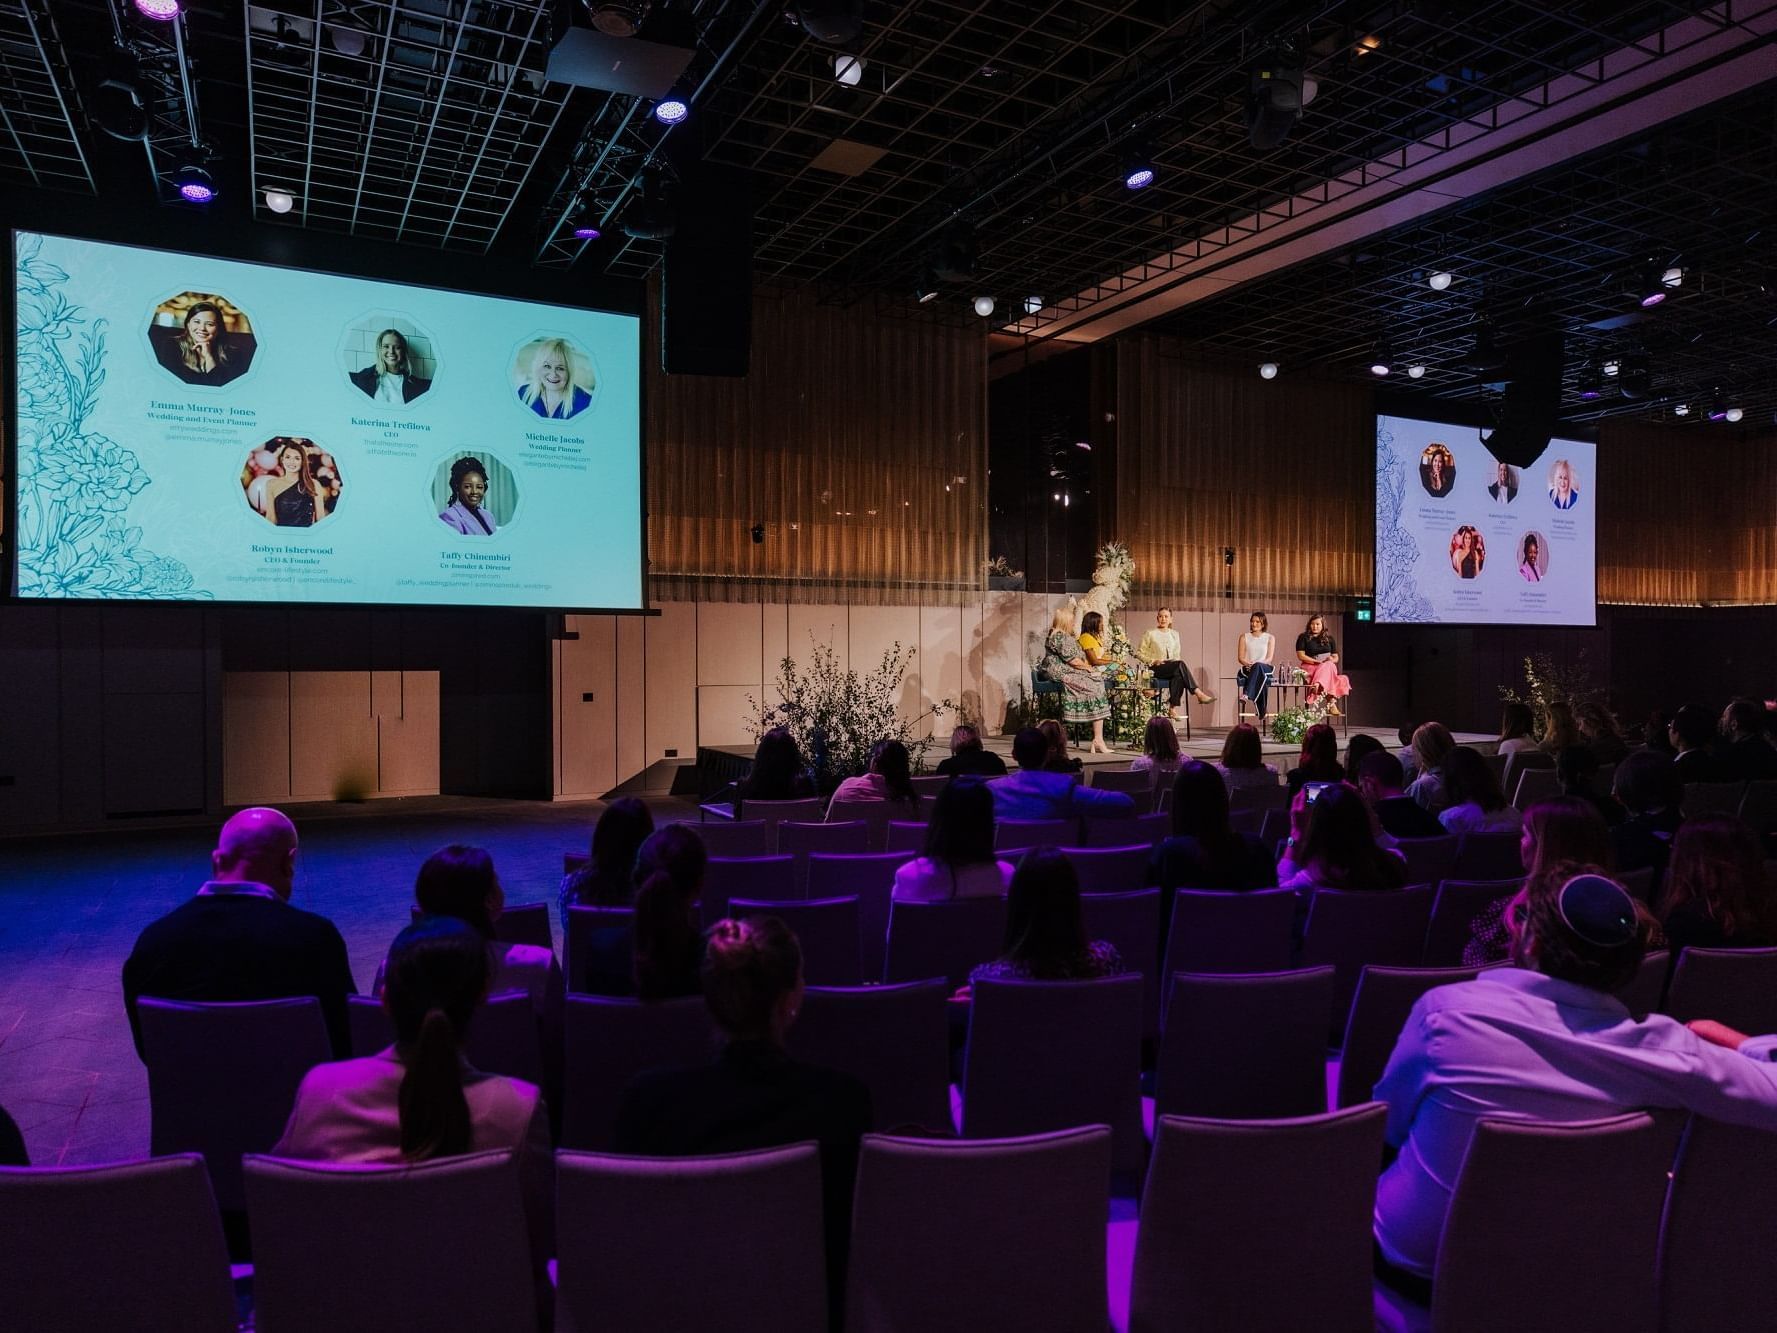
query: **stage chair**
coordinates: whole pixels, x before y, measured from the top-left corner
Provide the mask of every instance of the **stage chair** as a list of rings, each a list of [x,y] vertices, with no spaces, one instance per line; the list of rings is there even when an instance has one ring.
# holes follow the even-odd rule
[[[1680,1022],[1711,1018],[1747,1034],[1777,1033],[1777,948],[1737,949],[1687,948],[1680,950],[1665,1004],[1665,1012]]]
[[[1356,891],[1321,888],[1312,889],[1300,953],[1300,966],[1334,965],[1336,972],[1331,1039],[1337,1041],[1345,1028],[1361,969],[1368,964],[1405,967],[1417,966],[1422,956],[1432,902],[1431,886],[1421,885],[1393,891]]]
[[[20,1333],[49,1333],[53,1330],[177,1330],[181,1333],[234,1333],[237,1323],[228,1252],[204,1160],[197,1152],[102,1166],[0,1168],[0,1323]]]
[[[1003,950],[1007,907],[1004,897],[980,898],[930,902],[892,902],[888,926],[886,958],[881,977],[886,982],[912,981],[943,976],[954,989],[967,983],[973,967],[996,959]]]
[[[712,1156],[652,1158],[563,1151],[557,1157],[558,1281],[555,1328],[563,1333],[591,1333],[600,1329],[722,1330],[726,1333],[826,1333],[828,1316],[821,1166],[817,1144],[798,1145]]]
[[[249,1155],[244,1166],[254,1245],[254,1299],[257,1327],[267,1333],[286,1330],[473,1329],[487,1333],[536,1333],[536,1277],[541,1256],[532,1257],[516,1156],[506,1149],[399,1165],[346,1165]],[[472,1225],[441,1225],[441,1219],[472,1220]]]
[[[1328,1081],[1333,1090],[1332,1106],[1343,1109],[1369,1101],[1414,1005],[1424,993],[1436,987],[1474,979],[1479,969],[1459,967],[1401,967],[1370,965],[1362,967],[1347,1019],[1339,1053],[1327,1062]]]
[[[569,994],[564,1003],[564,1084],[561,1147],[608,1151],[613,1143],[619,1097],[630,1079],[643,1070],[666,1066],[691,1066],[707,1063],[716,1045],[703,997],[650,1001]]]
[[[1370,1333],[1374,1326],[1371,1290],[1371,1220],[1386,1122],[1386,1107],[1373,1105],[1301,1118],[1235,1122],[1166,1115],[1158,1121],[1135,1247],[1128,1328],[1134,1333],[1179,1329],[1312,1329],[1319,1333]]]
[[[869,1135],[862,1142],[856,1185],[845,1319],[846,1333],[980,1333],[984,1330],[1102,1330],[1107,1326],[1106,1207],[1111,1165],[1111,1131],[1103,1125],[1029,1137],[965,1142]]]
[[[1446,879],[1438,885],[1426,933],[1422,959],[1424,966],[1434,968],[1460,966],[1463,952],[1471,937],[1471,924],[1478,915],[1499,899],[1512,897],[1523,886],[1522,876],[1515,878],[1492,880]]]
[[[546,902],[507,904],[494,924],[496,939],[504,943],[530,945],[554,950],[554,942],[550,920],[550,905]]]
[[[1153,1099],[1143,1104],[1150,1139],[1160,1117],[1182,1115],[1243,1119],[1317,1115],[1326,1110],[1325,1041],[1332,1010],[1334,969],[1324,966],[1300,970],[1254,974],[1175,974],[1169,977],[1170,991],[1157,1061]]]
[[[138,1008],[150,1098],[151,1132],[150,1151],[156,1156],[195,1151],[204,1154],[219,1208],[236,1213],[244,1207],[241,1154],[270,1150],[281,1137],[301,1081],[310,1068],[333,1058],[319,1001],[311,997],[240,1003],[187,1003],[141,997]]]
[[[874,1127],[881,1132],[909,1132],[916,1127],[930,1134],[952,1134],[949,1098],[949,999],[953,990],[947,979],[930,978],[914,982],[841,988],[808,986],[798,1018],[787,1033],[787,1046],[794,1058],[852,1074],[870,1088]]]
[[[739,898],[730,899],[728,911],[731,917],[772,916],[779,918],[795,935],[801,946],[805,984],[828,986],[856,986],[862,982],[859,946],[858,900],[855,896],[792,902],[755,901]]]
[[[1082,893],[1121,893],[1146,887],[1146,870],[1154,849],[1150,845],[1144,843],[1123,847],[1061,847],[1061,852],[1075,868]]]

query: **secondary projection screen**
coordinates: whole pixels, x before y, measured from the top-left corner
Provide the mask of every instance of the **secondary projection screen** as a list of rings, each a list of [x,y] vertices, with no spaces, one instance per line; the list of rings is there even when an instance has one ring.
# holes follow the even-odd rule
[[[628,316],[15,231],[16,521],[10,525],[14,595],[50,599],[142,599],[628,609],[643,606],[639,319]]]
[[[1595,539],[1599,500],[1595,445],[1557,438],[1529,468],[1504,466],[1489,453],[1475,429],[1384,415],[1377,422],[1376,469],[1377,508],[1375,614],[1378,623],[1499,623],[1588,626],[1596,624]]]

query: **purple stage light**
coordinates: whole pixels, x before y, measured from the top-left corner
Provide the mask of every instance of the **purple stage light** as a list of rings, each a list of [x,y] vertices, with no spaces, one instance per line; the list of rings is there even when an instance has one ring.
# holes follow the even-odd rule
[[[1124,183],[1129,190],[1137,190],[1145,188],[1151,185],[1156,177],[1153,169],[1148,167],[1139,167],[1129,171],[1126,175]]]
[[[1650,308],[1663,302],[1666,298],[1666,293],[1662,291],[1653,291],[1645,294],[1640,298],[1640,305],[1644,308]]]
[[[600,238],[601,232],[597,226],[589,222],[575,226],[573,232],[574,238],[582,240],[595,240]]]
[[[178,17],[183,9],[183,0],[133,0],[134,6],[143,17],[160,22],[170,21]]]
[[[670,97],[656,104],[653,113],[655,119],[661,124],[670,126],[679,124],[688,118],[689,106],[682,98]]]
[[[172,182],[181,198],[195,204],[208,204],[216,198],[218,191],[213,179],[208,171],[195,165],[188,165],[181,168],[174,177]]]
[[[215,191],[211,186],[197,181],[188,181],[179,187],[179,191],[182,197],[189,201],[197,203],[209,203],[215,198]]]

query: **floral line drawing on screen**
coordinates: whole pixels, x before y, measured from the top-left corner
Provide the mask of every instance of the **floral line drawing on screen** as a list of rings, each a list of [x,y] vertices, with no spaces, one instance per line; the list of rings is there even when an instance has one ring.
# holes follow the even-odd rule
[[[1406,501],[1406,479],[1409,464],[1396,452],[1393,433],[1379,423],[1376,464],[1377,520],[1375,588],[1375,609],[1378,620],[1388,622],[1425,622],[1436,618],[1431,604],[1420,592],[1411,568],[1419,559],[1417,545],[1400,524]],[[1413,473],[1417,484],[1417,460],[1413,461]]]
[[[106,321],[89,316],[59,289],[70,275],[40,257],[42,237],[21,235],[17,266],[17,591],[20,596],[54,598],[208,599],[214,594],[194,587],[191,572],[182,562],[141,549],[142,528],[128,526],[126,516],[135,496],[152,483],[134,451],[87,427],[105,381]]]

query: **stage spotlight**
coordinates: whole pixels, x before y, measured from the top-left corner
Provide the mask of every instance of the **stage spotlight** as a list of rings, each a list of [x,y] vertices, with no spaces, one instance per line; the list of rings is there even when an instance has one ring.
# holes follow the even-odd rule
[[[1720,421],[1725,419],[1728,410],[1718,389],[1712,397],[1710,406],[1707,412],[1707,419],[1711,421]]]
[[[583,0],[594,29],[606,36],[622,38],[635,37],[647,16],[650,5],[647,0],[630,0],[626,2],[601,2],[597,0]]]
[[[274,188],[269,188],[264,191],[264,201],[267,208],[272,212],[278,214],[288,214],[294,207],[294,198],[290,192]]]
[[[1392,359],[1385,344],[1379,342],[1373,350],[1369,368],[1371,373],[1379,378],[1389,375],[1392,370]]]
[[[640,197],[626,210],[622,225],[623,231],[632,238],[646,240],[663,240],[671,238],[676,230],[676,218],[662,178],[657,171],[649,171],[642,177]]]
[[[995,308],[995,300],[992,296],[982,295],[974,298],[973,303],[973,308],[976,314],[984,318],[992,315]]]
[[[156,21],[166,22],[178,18],[184,8],[182,0],[133,0],[135,8],[143,17]]]
[[[153,94],[151,88],[141,79],[136,59],[128,50],[118,46],[105,60],[103,76],[95,86],[92,101],[94,119],[102,130],[113,137],[132,142],[145,139],[150,121],[148,107]]]
[[[1680,266],[1674,265],[1666,268],[1661,274],[1660,280],[1663,287],[1674,289],[1682,286],[1686,271]]]
[[[202,167],[194,164],[185,164],[173,176],[173,185],[182,199],[195,204],[206,205],[212,202],[220,192],[211,174]]]
[[[1416,363],[1408,367],[1406,372],[1409,378],[1416,380],[1423,378],[1426,372],[1426,367],[1422,364]]]
[[[1637,287],[1637,298],[1642,308],[1650,308],[1663,302],[1667,295],[1667,285],[1664,280],[1664,271],[1659,265],[1650,265],[1643,273]]]
[[[586,203],[581,203],[576,205],[571,214],[569,222],[571,232],[575,239],[586,241],[599,239],[602,234],[599,225],[598,211]]]
[[[1040,312],[1044,307],[1044,302],[1041,295],[1033,293],[1024,297],[1023,308],[1026,315],[1034,315]]]
[[[1743,418],[1743,410],[1737,406],[1733,406],[1726,409],[1724,416],[1725,420],[1730,423],[1739,423]]]
[[[1374,53],[1382,47],[1382,38],[1375,34],[1368,34],[1359,39],[1353,49],[1353,54],[1358,57],[1363,57]]]
[[[1249,142],[1254,149],[1268,151],[1280,145],[1300,118],[1307,101],[1305,94],[1305,72],[1294,47],[1283,42],[1264,55],[1250,69],[1246,110],[1246,120]]]
[[[1596,364],[1588,362],[1581,370],[1578,382],[1578,395],[1582,401],[1593,401],[1602,396],[1602,383]]]
[[[865,66],[864,62],[854,54],[839,52],[832,57],[834,77],[840,84],[850,87],[858,86]]]
[[[1430,274],[1427,280],[1429,288],[1438,291],[1445,291],[1450,287],[1453,281],[1453,276],[1450,272],[1439,270]]]
[[[1625,357],[1618,384],[1619,393],[1626,399],[1634,401],[1646,400],[1652,394],[1652,382],[1651,363],[1645,354],[1637,353]]]
[[[937,281],[934,275],[928,270],[923,272],[914,289],[915,298],[921,304],[927,304],[936,298],[940,293]]]
[[[1680,417],[1685,417],[1690,414],[1691,409],[1688,403],[1681,402],[1674,405],[1673,410],[1674,415]]]
[[[1259,364],[1258,371],[1262,379],[1271,380],[1276,378],[1280,369],[1279,364],[1273,361],[1267,361]]]
[[[1613,358],[1604,361],[1602,367],[1603,374],[1608,377],[1615,377],[1620,373],[1621,365],[1617,359]]]
[[[1152,185],[1156,177],[1152,159],[1152,152],[1144,144],[1131,151],[1124,161],[1122,178],[1125,188],[1133,191],[1147,188]]]
[[[842,45],[853,41],[862,33],[864,26],[864,0],[809,0],[790,7],[790,12],[807,34],[815,40],[830,45]]]
[[[670,126],[675,126],[685,121],[688,117],[690,108],[688,102],[681,97],[669,96],[656,103],[652,114],[659,124]]]
[[[366,48],[368,35],[364,29],[348,23],[334,22],[327,29],[330,40],[336,52],[348,58],[356,58],[362,56]]]

